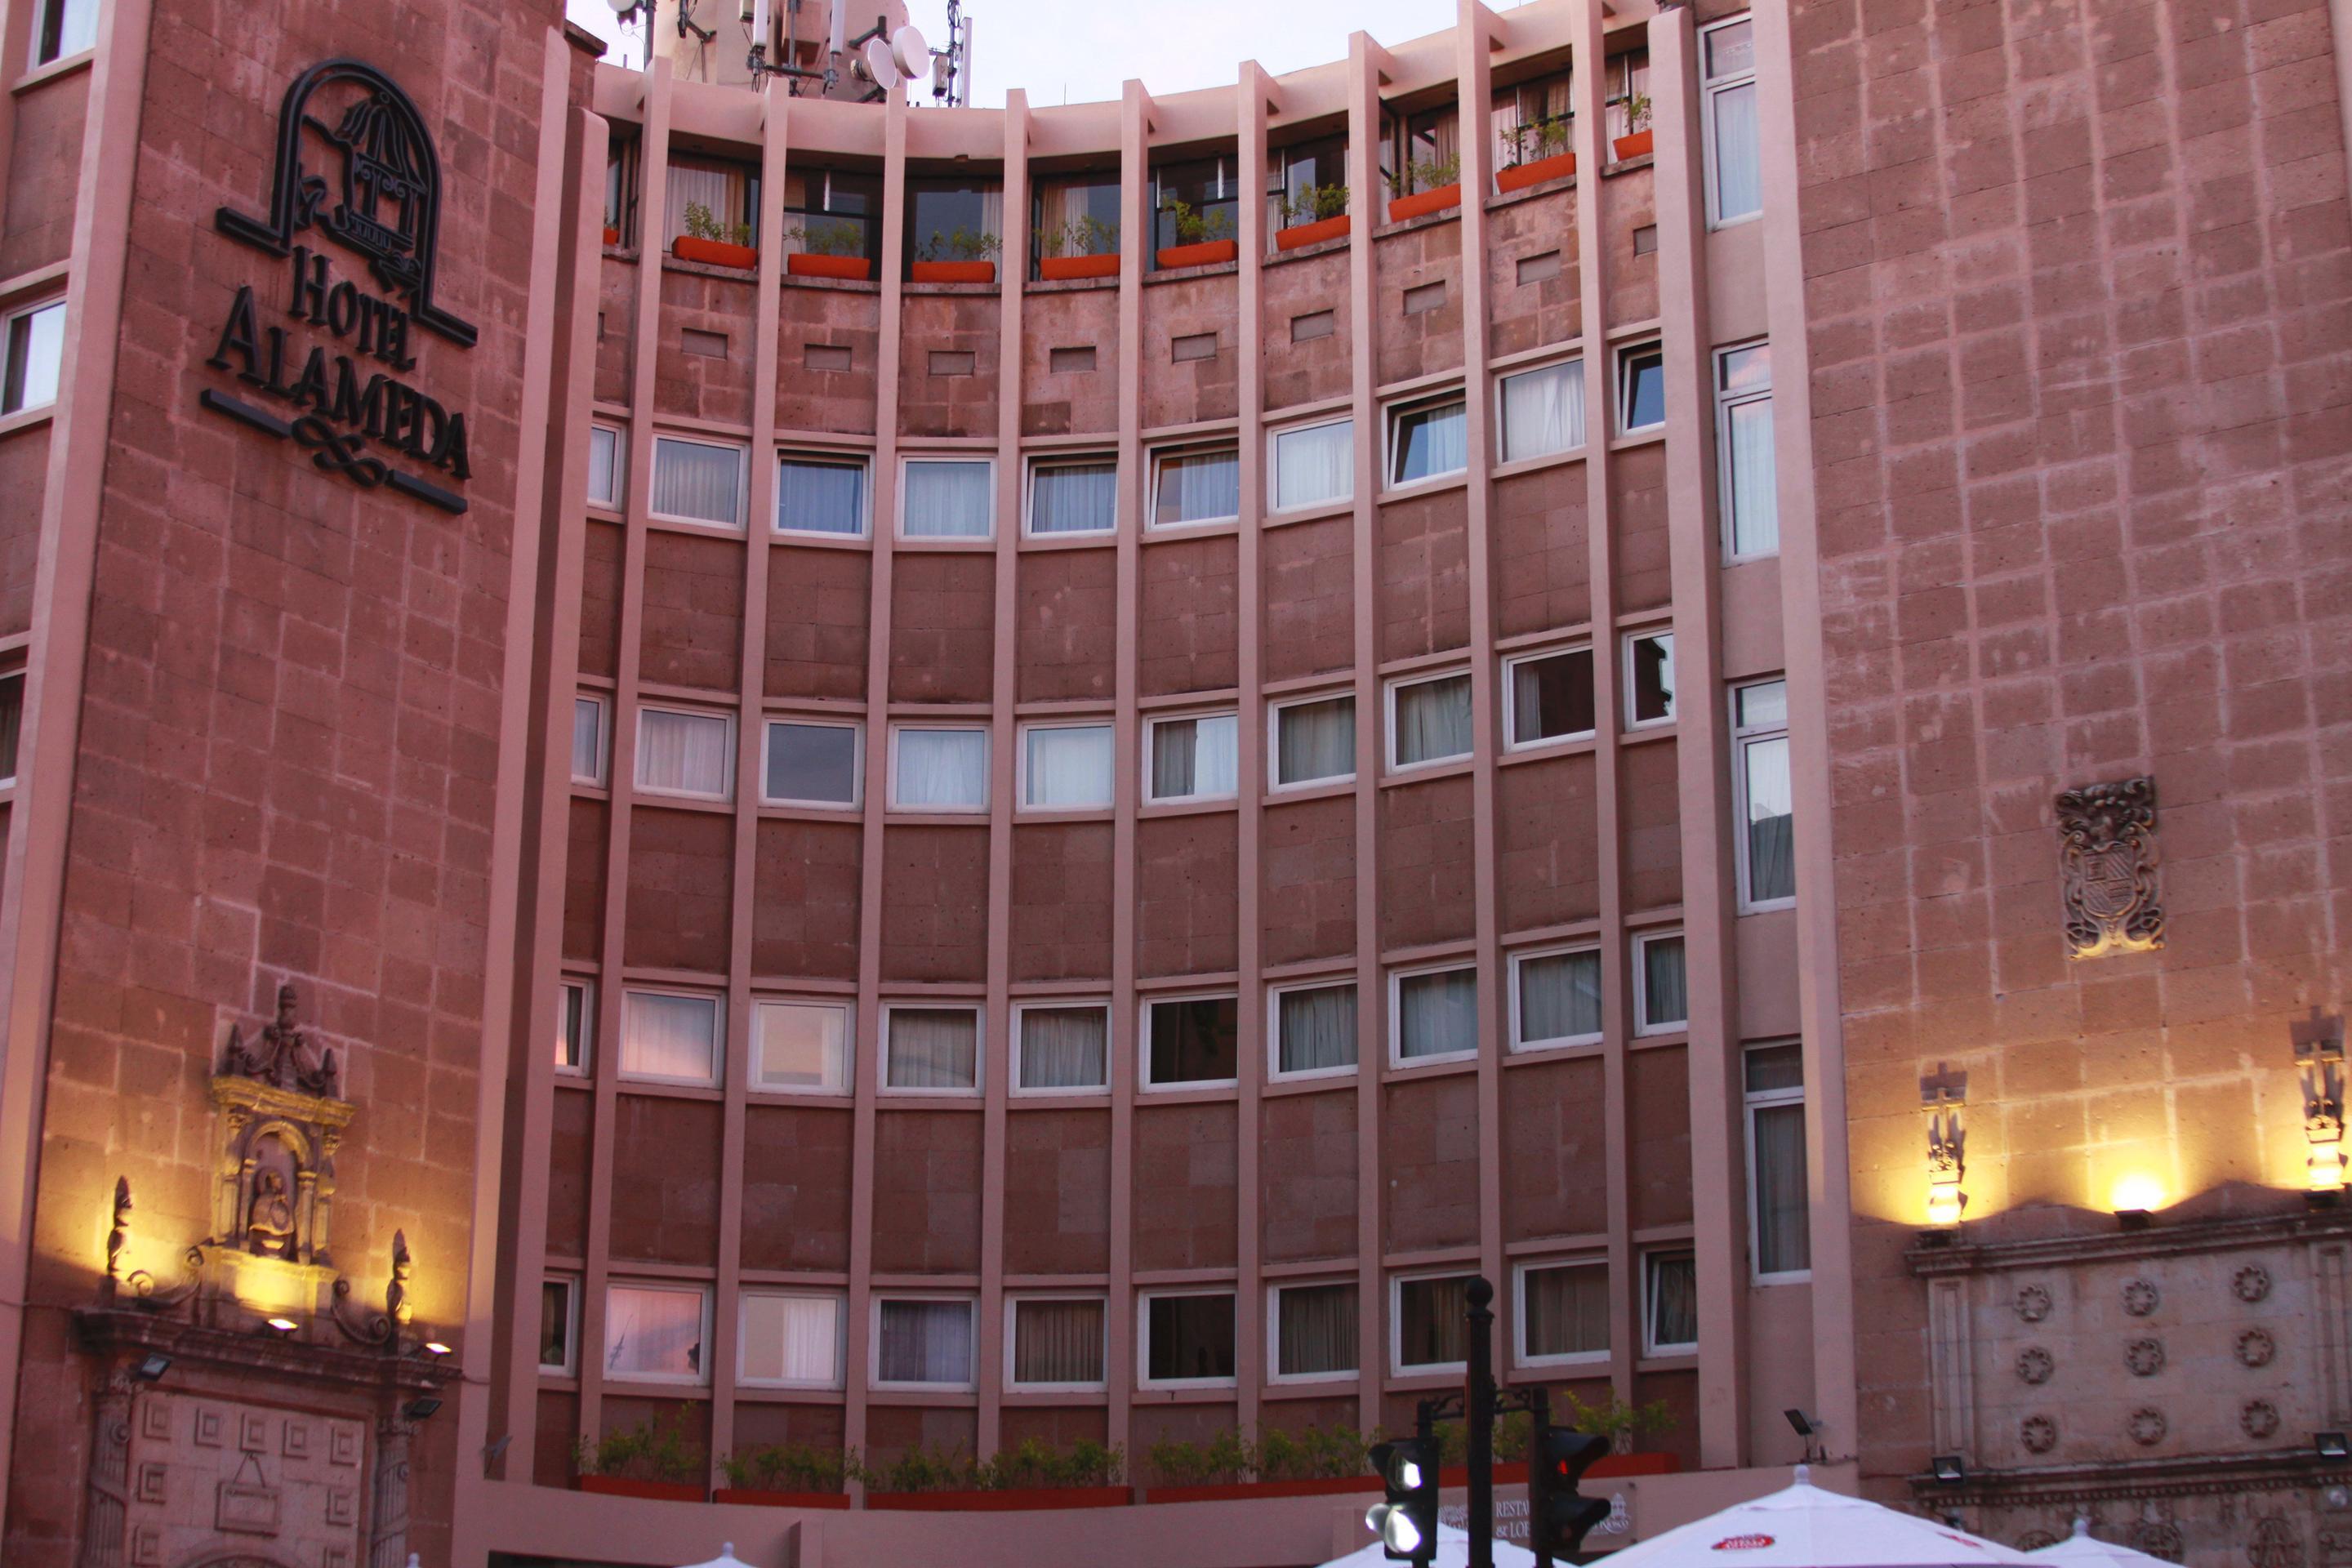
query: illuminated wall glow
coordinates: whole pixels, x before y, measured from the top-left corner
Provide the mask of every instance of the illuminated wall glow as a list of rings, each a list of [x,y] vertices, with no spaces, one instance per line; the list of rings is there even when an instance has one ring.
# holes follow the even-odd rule
[[[2111,1188],[2110,1208],[2116,1212],[2143,1211],[2152,1212],[2163,1206],[2165,1194],[2162,1184],[2156,1176],[2146,1173],[2137,1172],[2118,1176]]]

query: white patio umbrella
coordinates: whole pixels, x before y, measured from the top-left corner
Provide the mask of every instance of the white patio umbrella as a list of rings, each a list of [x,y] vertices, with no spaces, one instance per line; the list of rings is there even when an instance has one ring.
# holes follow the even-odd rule
[[[1441,1522],[1433,1568],[1467,1568],[1469,1538],[1466,1531]],[[1321,1568],[1396,1568],[1386,1556],[1381,1542],[1376,1539],[1360,1549],[1323,1564]],[[1497,1538],[1493,1545],[1493,1558],[1496,1568],[1531,1568],[1535,1556],[1527,1549]]]
[[[2077,1518],[2070,1539],[2026,1553],[2032,1559],[2072,1564],[2078,1568],[2157,1568],[2164,1560],[2129,1547],[2091,1538],[2087,1519]]]
[[[720,1555],[704,1563],[691,1565],[691,1568],[748,1568],[735,1556],[732,1542],[724,1542]]]
[[[1811,1485],[1808,1467],[1800,1465],[1791,1487],[1717,1512],[1610,1555],[1609,1568],[1982,1568],[1995,1564],[2034,1564],[2042,1560],[1928,1520]]]

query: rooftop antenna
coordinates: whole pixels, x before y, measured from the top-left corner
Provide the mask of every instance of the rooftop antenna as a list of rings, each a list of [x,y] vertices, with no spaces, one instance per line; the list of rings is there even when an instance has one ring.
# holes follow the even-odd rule
[[[945,48],[932,53],[929,62],[933,100],[946,107],[964,107],[970,103],[970,37],[972,25],[962,16],[960,0],[947,0],[948,41]],[[919,73],[910,68],[907,73],[910,78]]]
[[[657,0],[606,0],[615,16],[616,23],[625,29],[642,15],[646,24],[646,58],[640,61],[640,68],[649,68],[650,45]]]

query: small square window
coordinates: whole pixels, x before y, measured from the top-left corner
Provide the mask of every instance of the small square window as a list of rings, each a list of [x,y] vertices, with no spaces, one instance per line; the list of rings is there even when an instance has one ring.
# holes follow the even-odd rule
[[[1017,1093],[1042,1094],[1095,1091],[1107,1088],[1108,1008],[1101,1004],[1062,1005],[1032,1004],[1016,1007],[1014,1019],[1015,1059],[1013,1083]]]
[[[1156,999],[1146,1003],[1143,1013],[1145,1089],[1216,1086],[1237,1080],[1238,1002],[1234,995]]]
[[[1603,1359],[1610,1353],[1608,1274],[1605,1260],[1525,1266],[1520,1271],[1519,1363],[1524,1364]]]
[[[543,1279],[539,1368],[541,1373],[565,1376],[575,1374],[575,1350],[578,1323],[578,1280],[569,1277],[551,1277]]]
[[[1671,723],[1675,719],[1675,685],[1674,661],[1674,637],[1672,633],[1652,633],[1627,637],[1624,645],[1628,727],[1636,729]]]
[[[838,1295],[746,1290],[740,1299],[738,1382],[750,1386],[831,1389],[841,1387],[845,1302]]]
[[[867,525],[867,473],[866,461],[788,453],[779,455],[775,531],[845,537],[864,537]]]
[[[1154,1386],[1228,1384],[1235,1380],[1234,1297],[1231,1291],[1148,1295],[1143,1301],[1144,1384]]]
[[[1695,1353],[1698,1339],[1695,1255],[1689,1250],[1651,1252],[1643,1255],[1643,1350],[1647,1356]]]
[[[1353,495],[1353,426],[1351,418],[1276,431],[1271,437],[1270,506],[1279,511],[1344,501]]]
[[[1523,1049],[1590,1043],[1602,1037],[1601,952],[1596,947],[1521,953],[1512,955],[1514,1049]]]
[[[602,787],[606,783],[607,726],[608,705],[604,698],[583,696],[575,698],[574,721],[571,778],[572,783]]]
[[[1156,803],[1231,797],[1237,793],[1237,718],[1233,712],[1155,720],[1149,726],[1148,758],[1149,799]]]
[[[1510,462],[1573,450],[1586,445],[1583,361],[1572,359],[1501,377],[1500,387],[1503,461]]]
[[[1032,810],[1091,810],[1110,808],[1114,795],[1114,728],[1107,724],[1081,725],[1030,725],[1022,730],[1022,804]]]
[[[980,1089],[981,1019],[979,1009],[966,1006],[930,1007],[901,1005],[886,1009],[883,1089],[890,1091],[960,1095],[976,1094]]]
[[[639,710],[635,784],[641,793],[722,800],[730,798],[733,769],[733,716],[647,707]]]
[[[987,809],[989,733],[985,729],[897,726],[892,730],[893,783],[890,804],[895,810],[931,812],[976,812]]]
[[[1390,684],[1391,722],[1389,766],[1393,770],[1426,765],[1471,755],[1474,749],[1473,692],[1471,677],[1465,672]]]
[[[994,498],[993,462],[988,459],[910,458],[903,463],[902,532],[908,539],[955,539],[985,540],[992,535]]]
[[[587,503],[616,510],[622,506],[625,452],[622,434],[616,427],[592,424],[590,434]]]
[[[1099,1297],[1022,1297],[1010,1300],[1008,1332],[1009,1385],[1020,1389],[1066,1390],[1099,1389],[1105,1384],[1107,1313],[1105,1301]]]
[[[753,1061],[750,1088],[759,1091],[845,1094],[850,1090],[852,1008],[845,1003],[762,1001],[756,1004]]]
[[[1359,1059],[1357,988],[1353,982],[1294,986],[1272,992],[1271,1007],[1274,1045],[1274,1075],[1276,1079],[1351,1073]]]
[[[10,315],[6,322],[5,377],[0,377],[0,416],[54,405],[58,394],[62,372],[66,301],[60,298]]]
[[[1390,484],[1401,487],[1465,471],[1468,466],[1466,404],[1459,397],[1391,410],[1389,437]]]
[[[1475,967],[1463,966],[1392,974],[1393,1059],[1397,1064],[1475,1056],[1478,1047],[1478,1011]]]
[[[1592,650],[1585,647],[1513,659],[1507,664],[1506,698],[1509,744],[1515,749],[1592,735],[1596,729]]]
[[[794,721],[772,721],[768,723],[763,799],[767,804],[848,807],[859,804],[862,765],[861,732],[857,724]]]
[[[709,1294],[700,1288],[615,1283],[608,1288],[605,1319],[605,1376],[615,1381],[701,1384],[708,1378]]]
[[[1393,1283],[1395,1304],[1393,1357],[1395,1370],[1400,1373],[1458,1370],[1465,1363],[1467,1348],[1467,1275],[1396,1279]]]
[[[625,992],[619,1067],[622,1078],[696,1086],[716,1084],[722,1032],[723,1002],[719,996],[687,993],[631,990]]]
[[[559,994],[559,1032],[555,1046],[554,1068],[558,1073],[569,1076],[585,1076],[590,1069],[594,1023],[594,982],[583,979],[562,981]]]
[[[1234,520],[1239,513],[1238,452],[1233,446],[1170,450],[1153,454],[1153,524],[1155,528]]]
[[[1108,456],[1096,458],[1037,460],[1031,468],[1028,531],[1034,536],[1107,533],[1115,531],[1118,503],[1117,462]]]
[[[655,438],[650,510],[655,516],[733,527],[741,526],[746,453],[743,447],[659,435]]]
[[[877,1296],[873,1380],[877,1386],[969,1390],[975,1381],[976,1303],[968,1298],[941,1299]]]
[[[1358,1372],[1359,1350],[1358,1287],[1352,1282],[1276,1286],[1273,1291],[1274,1378],[1279,1382],[1331,1380],[1353,1377]]]
[[[1272,710],[1275,788],[1350,779],[1354,776],[1356,746],[1353,696],[1311,699],[1277,706]]]
[[[1636,1033],[1641,1035],[1675,1033],[1687,1027],[1687,1004],[1685,937],[1680,931],[1638,937],[1634,942]]]
[[[1664,426],[1665,416],[1663,352],[1654,343],[1621,351],[1619,361],[1618,408],[1621,432],[1627,435]]]
[[[31,66],[37,68],[94,47],[100,0],[41,0],[36,14]]]

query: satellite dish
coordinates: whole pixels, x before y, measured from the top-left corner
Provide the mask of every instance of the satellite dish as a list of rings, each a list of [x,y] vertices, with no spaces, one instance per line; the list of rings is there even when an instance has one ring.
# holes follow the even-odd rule
[[[887,88],[895,85],[898,77],[890,46],[886,40],[878,37],[867,40],[863,47],[863,58],[869,72],[877,83]]]
[[[896,61],[900,74],[909,79],[918,79],[927,73],[930,65],[929,52],[926,39],[918,28],[910,25],[898,28],[890,39],[890,53]]]
[[[609,6],[616,15],[625,16],[636,9],[638,5],[638,0],[608,0]]]

